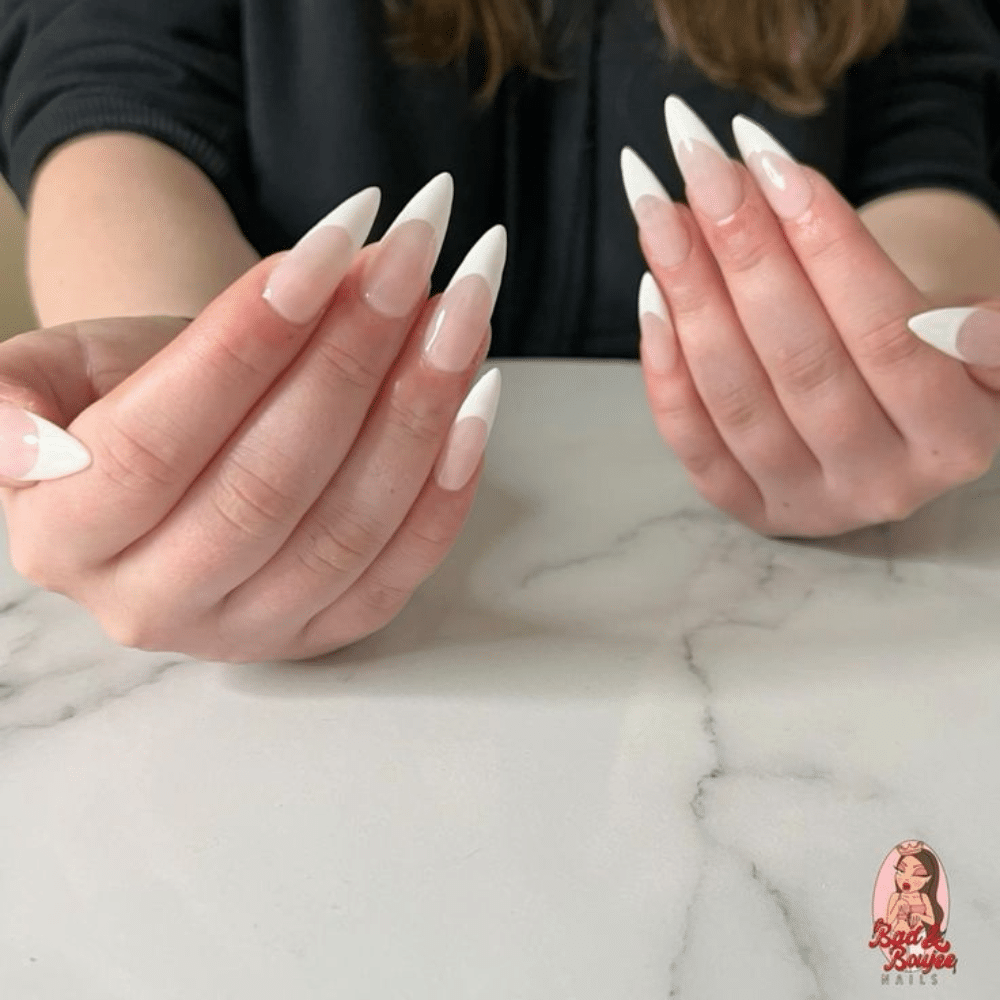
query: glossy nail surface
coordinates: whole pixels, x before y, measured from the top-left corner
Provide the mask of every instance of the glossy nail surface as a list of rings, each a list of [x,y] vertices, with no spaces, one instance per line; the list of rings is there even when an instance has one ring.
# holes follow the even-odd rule
[[[381,196],[378,188],[371,187],[349,198],[307,231],[273,270],[262,294],[276,312],[290,323],[303,324],[313,319],[328,302],[367,236],[377,213]]]
[[[653,276],[650,272],[646,272],[641,280],[639,294],[639,316],[643,357],[650,370],[659,374],[669,372],[675,359],[676,346],[666,304]]]
[[[757,181],[767,200],[778,217],[789,221],[800,217],[811,205],[814,194],[812,186],[806,174],[789,152],[758,124],[745,116],[739,115],[733,119],[733,134],[746,165]]]
[[[953,307],[929,311],[915,316],[909,320],[908,327],[920,339],[946,354],[967,363],[988,366],[1000,366],[1000,313],[993,310],[964,307]]]
[[[684,177],[688,190],[688,197],[707,217],[716,222],[724,222],[736,212],[743,200],[742,186],[739,174],[723,148],[704,123],[686,103],[675,95],[671,95],[665,102],[665,115],[668,132],[677,163]]]
[[[443,294],[427,330],[423,347],[424,359],[430,366],[443,371],[459,372],[471,363],[481,342],[496,302],[506,258],[506,229],[498,224],[486,232],[468,253]]]
[[[22,408],[6,403],[0,403],[0,475],[23,482],[55,479],[70,475],[88,467],[92,460],[89,450],[77,439],[51,422]]]
[[[691,244],[690,238],[676,207],[658,179],[645,162],[630,147],[624,147],[621,153],[621,171],[627,198],[637,223],[645,239],[647,251],[653,259],[649,263],[654,263],[666,269],[676,266],[684,261],[690,252]]]
[[[501,378],[499,369],[493,368],[480,379],[467,396],[456,416],[436,472],[436,481],[441,488],[452,491],[460,490],[466,485],[476,470],[487,443],[494,421],[500,396]]]
[[[379,247],[366,267],[361,286],[361,292],[369,307],[381,315],[392,318],[405,316],[425,292],[442,246],[449,221],[453,199],[454,187],[451,174],[443,173],[436,176],[408,202],[379,243]]]

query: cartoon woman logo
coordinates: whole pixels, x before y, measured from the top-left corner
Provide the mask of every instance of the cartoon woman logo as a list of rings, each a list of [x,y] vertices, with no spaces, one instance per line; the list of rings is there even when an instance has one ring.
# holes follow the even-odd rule
[[[949,919],[949,891],[944,869],[935,853],[920,840],[908,840],[897,845],[887,856],[881,867],[876,881],[872,905],[873,931],[869,947],[881,949],[887,960],[883,970],[924,974],[939,969],[955,969],[956,958],[944,936]]]

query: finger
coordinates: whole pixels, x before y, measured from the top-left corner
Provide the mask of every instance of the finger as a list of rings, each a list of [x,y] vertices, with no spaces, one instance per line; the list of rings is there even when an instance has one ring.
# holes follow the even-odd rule
[[[474,374],[474,364],[488,334],[490,317],[497,297],[506,253],[506,233],[502,226],[494,226],[471,249],[438,302],[424,310],[423,323],[414,331],[346,459],[279,551],[261,571],[226,596],[224,613],[243,622],[267,609],[280,620],[303,624],[347,591],[386,546],[407,515],[424,486]]]
[[[0,487],[22,491],[44,481],[70,476],[88,467],[93,459],[87,447],[63,430],[76,416],[165,346],[189,320],[173,317],[117,318],[71,322],[54,327],[29,331],[8,339],[0,348],[0,464]],[[13,508],[5,505],[9,494],[0,494],[9,514]]]
[[[636,184],[638,157],[623,152],[623,174],[640,228],[640,241],[651,270],[668,305],[673,326],[690,376],[699,396],[729,451],[754,481],[765,498],[777,495],[793,499],[803,492],[803,484],[814,482],[821,472],[818,462],[786,415],[761,364],[744,331],[714,259],[688,209],[674,205],[645,165],[642,184]]]
[[[67,509],[81,512],[87,523],[65,526],[74,532],[71,554],[80,564],[101,563],[160,523],[258,400],[306,343],[319,321],[304,314],[309,303],[319,314],[348,268],[370,226],[378,206],[378,189],[368,189],[341,205],[315,227],[275,267],[276,258],[265,259],[226,290],[157,355],[105,397],[83,412],[68,428],[93,454],[92,466],[76,477],[48,484],[38,515],[57,525]],[[293,321],[287,319],[261,295],[270,276],[292,306]],[[288,271],[300,278],[294,285]]]
[[[756,484],[732,454],[705,408],[691,377],[680,349],[667,306],[652,274],[647,272],[641,281],[639,296],[640,348],[645,387],[653,418],[659,432],[677,456],[697,489],[709,502],[744,523],[763,531],[766,521],[765,501]]]
[[[911,318],[908,322],[909,329],[926,343],[947,355],[965,363],[971,376],[992,392],[1000,392],[1000,300],[932,310]]]
[[[484,463],[482,457],[496,415],[501,385],[499,369],[494,368],[477,382],[460,408],[449,435],[449,442],[409,513],[388,544],[342,597],[312,617],[304,627],[302,641],[310,656],[341,647],[373,632],[398,615],[417,588],[440,566],[459,534],[470,512]]]
[[[819,172],[801,165],[762,128],[740,116],[734,122],[734,132],[746,163],[781,223],[786,239],[803,267],[866,383],[894,424],[918,453],[930,456],[953,453],[956,441],[963,441],[975,451],[992,451],[992,442],[969,442],[969,427],[997,427],[997,402],[972,379],[966,368],[927,345],[908,330],[907,319],[928,309],[928,300],[895,265],[861,221],[854,209]]]
[[[166,519],[123,556],[118,572],[119,580],[143,580],[158,566],[162,578],[163,552],[173,553],[178,585],[174,590],[175,614],[195,614],[212,608],[272,559],[325,488],[351,448],[425,301],[427,283],[442,245],[452,203],[453,188],[449,174],[439,175],[409,202],[381,242],[347,275],[308,345],[258,403]]]
[[[773,386],[784,412],[820,463],[829,486],[857,489],[857,482],[875,481],[894,457],[901,462],[906,458],[906,442],[882,409],[862,377],[803,268],[789,246],[775,215],[745,167],[733,163],[701,120],[679,99],[671,96],[665,106],[671,140],[686,179],[688,195],[702,236],[712,251],[742,325]],[[689,151],[700,146],[697,157]]]

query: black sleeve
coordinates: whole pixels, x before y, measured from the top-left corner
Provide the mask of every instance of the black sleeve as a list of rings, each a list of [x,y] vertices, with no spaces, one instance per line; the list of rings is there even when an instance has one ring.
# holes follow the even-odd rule
[[[847,134],[844,194],[856,207],[891,192],[918,187],[941,187],[964,192],[980,199],[1000,215],[1000,191],[990,177],[991,142],[990,109],[1000,76],[1000,47],[975,0],[910,0],[903,32],[876,58],[853,66],[847,77]]]
[[[0,134],[0,170],[25,208],[34,171],[48,151],[66,139],[88,132],[112,130],[137,132],[165,142],[192,160],[211,178],[239,218],[248,203],[248,161],[243,110],[239,0],[0,0],[0,95],[4,117]]]

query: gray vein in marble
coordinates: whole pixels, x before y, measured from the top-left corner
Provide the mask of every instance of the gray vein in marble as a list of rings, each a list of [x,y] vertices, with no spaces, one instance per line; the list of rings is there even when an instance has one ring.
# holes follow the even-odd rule
[[[699,779],[689,804],[701,837],[705,843],[738,858],[747,866],[750,876],[773,902],[797,956],[816,984],[816,989],[805,1000],[832,1000],[823,983],[819,966],[822,956],[818,951],[808,925],[797,917],[790,902],[780,889],[765,877],[755,861],[745,857],[731,845],[723,844],[706,830],[707,796],[711,784],[719,779],[752,772],[742,769],[738,772],[727,766],[712,705],[713,688],[707,671],[699,661],[695,651],[695,636],[722,623],[706,622],[686,632],[682,637],[683,659],[688,671],[702,692],[705,701],[701,725],[713,753],[713,765]],[[682,997],[682,989],[677,983],[686,961],[688,948],[695,930],[695,910],[704,880],[706,859],[703,851],[697,883],[686,908],[680,947],[671,962],[671,997]],[[820,773],[801,775],[808,780],[830,780],[830,776]],[[766,570],[759,582],[767,581],[771,576]]]
[[[40,718],[10,721],[0,721],[0,742],[18,732],[49,729],[67,720],[93,714],[107,705],[126,697],[143,688],[156,684],[173,668],[191,663],[190,659],[168,661],[152,666],[149,671],[131,678],[124,686],[118,685],[94,691],[90,697],[68,704],[61,699],[59,705]],[[34,687],[53,678],[65,677],[91,670],[99,670],[104,664],[103,659],[76,664],[67,669],[51,671],[41,677],[32,679],[24,683],[2,682],[0,700],[16,705],[17,698],[22,697]],[[10,714],[17,714],[15,709]]]
[[[596,551],[588,552],[570,559],[547,563],[537,564],[523,577],[519,585],[521,589],[525,589],[541,577],[586,565],[602,559],[612,558],[650,529],[669,523],[677,518],[677,513],[672,513],[647,519],[629,530],[620,533],[606,546]]]

